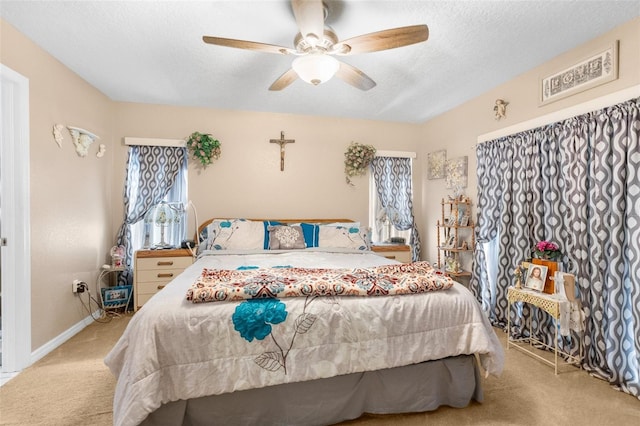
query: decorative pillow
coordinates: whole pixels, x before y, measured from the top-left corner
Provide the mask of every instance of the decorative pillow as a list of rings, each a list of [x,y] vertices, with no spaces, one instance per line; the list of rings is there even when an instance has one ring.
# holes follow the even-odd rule
[[[282,223],[277,221],[263,221],[264,229],[264,243],[263,248],[267,251],[270,247],[270,234],[267,227],[271,226],[282,225]]]
[[[204,246],[202,250],[241,250],[264,249],[265,229],[262,221],[252,221],[244,219],[216,219],[206,227],[206,239],[201,246]]]
[[[269,238],[269,249],[273,250],[282,249],[302,249],[306,248],[305,242],[302,229],[300,226],[290,226],[281,225],[277,226],[268,226]]]
[[[321,225],[319,228],[318,243],[319,241],[318,247],[335,248],[348,248],[360,250],[369,250],[370,248],[368,233],[366,229],[362,229],[358,226],[330,226]]]
[[[315,224],[307,223],[300,223],[299,226],[301,227],[304,237],[305,243],[308,248],[314,247],[318,247],[319,229],[319,225]]]

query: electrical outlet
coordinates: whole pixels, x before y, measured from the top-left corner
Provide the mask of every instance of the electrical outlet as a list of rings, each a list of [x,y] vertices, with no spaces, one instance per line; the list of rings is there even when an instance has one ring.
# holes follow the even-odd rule
[[[77,279],[73,281],[72,286],[72,292],[75,293],[81,293],[85,291],[86,285],[83,281]]]

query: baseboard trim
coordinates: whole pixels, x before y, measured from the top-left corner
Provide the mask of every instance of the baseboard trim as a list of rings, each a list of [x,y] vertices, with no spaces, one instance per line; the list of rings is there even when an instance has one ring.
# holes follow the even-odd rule
[[[101,310],[97,310],[91,315],[89,315],[82,320],[65,331],[56,337],[35,350],[31,354],[31,360],[30,365],[41,359],[64,343],[94,321],[94,317],[98,318],[101,314]]]

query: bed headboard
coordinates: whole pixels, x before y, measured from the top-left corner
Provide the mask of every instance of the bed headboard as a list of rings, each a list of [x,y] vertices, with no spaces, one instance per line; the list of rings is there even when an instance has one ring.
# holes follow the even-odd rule
[[[263,219],[260,218],[256,219],[250,218],[246,218],[246,220],[255,221],[272,221],[284,223],[311,223],[315,224],[328,223],[334,223],[355,222],[351,219],[291,219],[273,219],[275,218]],[[200,235],[205,227],[215,220],[222,219],[231,219],[229,218],[211,218],[206,221],[199,226],[198,231],[196,238]]]

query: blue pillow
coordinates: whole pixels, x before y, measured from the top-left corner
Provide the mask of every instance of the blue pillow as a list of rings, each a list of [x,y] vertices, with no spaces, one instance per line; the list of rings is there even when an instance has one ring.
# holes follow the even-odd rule
[[[268,230],[268,226],[273,226],[282,225],[282,223],[277,221],[263,221],[265,234],[264,232],[264,244],[263,249],[268,250],[270,246],[270,236]]]
[[[304,238],[307,248],[314,247],[318,247],[319,235],[319,226],[314,224],[306,223],[301,223],[300,225],[302,229]]]

